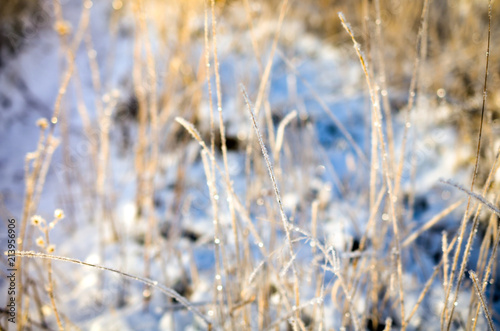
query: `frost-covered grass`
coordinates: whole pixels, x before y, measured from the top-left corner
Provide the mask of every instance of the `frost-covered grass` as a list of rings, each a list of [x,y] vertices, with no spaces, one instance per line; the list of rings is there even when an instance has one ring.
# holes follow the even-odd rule
[[[42,0],[27,7],[0,4],[0,106],[0,139],[7,143],[0,154],[2,215],[17,221],[16,325],[8,321],[8,310],[2,310],[2,329],[165,330],[485,330],[500,325],[497,252],[500,230],[498,222],[499,113],[497,31],[498,8],[483,2],[451,1],[270,1],[152,0],[110,1]],[[2,278],[1,288],[7,293],[8,283]]]

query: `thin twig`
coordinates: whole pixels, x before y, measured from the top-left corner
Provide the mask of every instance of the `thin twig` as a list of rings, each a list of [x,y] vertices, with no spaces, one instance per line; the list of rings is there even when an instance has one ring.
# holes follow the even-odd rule
[[[204,315],[183,296],[174,290],[160,284],[156,281],[138,276],[135,276],[119,270],[90,263],[84,262],[76,259],[30,251],[15,251],[16,256],[32,258],[36,258],[67,262],[91,267],[116,273],[120,275],[143,283],[159,290],[168,296],[176,299],[180,303],[199,317],[209,326],[212,326],[213,322],[209,318]]]
[[[446,180],[440,179],[440,182],[447,184],[456,188],[464,192],[470,197],[472,197],[487,207],[497,215],[500,217],[500,210],[485,198],[479,194],[473,192],[469,190],[458,184],[454,183],[449,180]]]
[[[281,218],[285,232],[288,244],[289,254],[292,259],[295,255],[293,249],[292,241],[290,232],[289,227],[289,223],[286,215],[284,211],[279,190],[274,173],[272,164],[265,146],[251,106],[250,101],[245,90],[241,84],[241,90],[245,100],[252,122],[255,131],[265,160],[272,183],[275,195],[275,197],[279,207]],[[298,307],[300,306],[299,288],[298,276],[294,261],[292,263],[292,269],[294,277],[295,297],[295,306]],[[296,311],[295,317],[298,323],[299,319],[299,313],[300,312]]]

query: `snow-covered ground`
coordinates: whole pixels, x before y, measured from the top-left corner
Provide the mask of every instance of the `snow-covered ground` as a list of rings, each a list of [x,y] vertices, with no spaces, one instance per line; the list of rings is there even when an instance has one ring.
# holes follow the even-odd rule
[[[280,165],[275,168],[285,213],[294,225],[296,264],[303,280],[300,288],[301,302],[315,302],[316,273],[324,273],[324,288],[331,292],[337,278],[330,270],[320,271],[328,263],[314,255],[314,241],[302,236],[301,231],[311,232],[310,216],[312,202],[319,201],[318,242],[335,250],[341,265],[353,263],[350,253],[358,248],[369,218],[370,102],[361,68],[354,53],[326,42],[308,31],[301,20],[292,16],[285,19],[273,62],[268,99],[276,131],[281,119],[296,109],[298,116],[286,127]],[[78,107],[78,87],[71,83],[63,102],[62,112],[68,129],[58,126],[55,133],[63,141],[54,154],[36,213],[50,220],[56,207],[64,209],[67,217],[51,231],[51,242],[56,245],[55,254],[113,268],[138,276],[144,275],[144,235],[148,228],[146,222],[139,222],[136,204],[135,143],[138,123],[133,119],[119,120],[115,114],[132,106],[135,19],[131,13],[114,16],[111,1],[94,1],[89,29],[99,67],[102,91],[96,94],[92,80],[88,50],[83,43],[76,52],[76,69],[81,85],[81,93],[95,132],[99,133],[95,99],[103,100],[104,105],[118,103],[113,109],[106,195],[112,213],[104,215],[114,223],[119,239],[114,238],[110,226],[102,221],[94,189],[94,171],[91,167],[91,152],[97,143],[86,135]],[[158,225],[150,277],[184,295],[204,314],[215,319],[213,307],[216,267],[212,207],[198,142],[164,141],[166,152],[159,157],[159,172],[155,179],[154,202]],[[21,219],[25,187],[25,155],[36,150],[39,133],[35,123],[41,116],[49,119],[66,65],[57,34],[47,25],[0,70],[0,164],[2,216]],[[144,285],[104,271],[62,262],[53,262],[56,302],[67,329],[98,330],[199,330],[207,328],[202,320],[154,289],[148,307],[144,306]],[[235,191],[243,203],[248,196],[250,215],[266,246],[273,246],[279,256],[286,248],[284,232],[279,222],[277,236],[272,244],[271,215],[279,219],[273,194],[271,183],[267,175],[253,178],[257,183],[248,183],[245,171],[246,140],[253,128],[238,85],[242,82],[254,102],[257,95],[260,74],[242,4],[231,4],[218,23],[218,46],[223,99],[222,106],[227,136],[233,138],[235,146],[228,153],[229,171]],[[408,145],[415,151],[417,169],[414,185],[411,180],[409,155],[403,175],[402,196],[407,200],[414,186],[415,198],[413,218],[403,220],[402,241],[434,216],[463,197],[463,193],[439,182],[440,178],[450,179],[468,186],[471,171],[459,163],[473,154],[463,145],[456,128],[445,120],[455,111],[442,97],[422,96],[413,116]],[[458,228],[464,209],[463,204],[402,251],[403,279],[408,314],[440,259],[442,248],[442,232],[447,231],[450,238]],[[439,275],[408,328],[418,330],[438,330],[444,294]],[[190,41],[185,65],[196,70],[203,54],[203,11],[201,6],[189,27],[199,35]],[[266,63],[278,17],[277,13],[258,19],[253,33],[262,50],[262,66]],[[175,38],[151,32],[158,72],[173,58]],[[324,293],[324,328],[336,330],[349,323],[342,310],[336,308],[335,295]],[[220,223],[229,256],[235,258],[229,208],[226,203],[220,203]],[[204,84],[197,126],[209,144],[209,110],[207,90]],[[369,247],[360,254],[373,254],[379,263],[391,268],[391,229],[384,244],[377,250]],[[82,9],[80,1],[64,1],[63,14],[73,28],[77,27]],[[260,243],[250,236],[248,243],[252,255],[249,264],[258,271],[259,264],[269,258],[262,255]],[[396,152],[400,148],[405,109],[393,109]],[[467,280],[458,302],[457,313],[466,319],[471,288]],[[56,326],[50,302],[45,293],[39,293],[44,317],[53,330]],[[369,293],[361,292],[354,297],[354,311],[366,312]],[[338,126],[332,120],[332,115],[340,122],[366,157],[364,162]],[[31,261],[30,276],[47,281],[40,261]],[[383,206],[375,215],[376,226],[392,228]],[[399,307],[387,307],[384,316],[392,317],[396,329],[400,328]],[[171,129],[183,132],[173,118],[191,113],[188,109],[170,117]],[[221,178],[218,184],[220,202],[228,199],[223,182]],[[270,293],[272,319],[278,318],[276,301]],[[40,321],[36,303],[28,310],[33,320]],[[165,20],[177,21],[177,11],[165,13]],[[477,259],[480,240],[476,241],[471,260]],[[303,316],[311,316],[314,303],[303,309]],[[408,87],[403,87],[393,95],[404,98]],[[0,293],[5,293],[7,284],[2,277]],[[258,329],[257,318],[251,318],[252,329]],[[183,173],[180,197],[176,186]],[[193,265],[197,268],[198,278],[194,284]],[[223,168],[222,158],[218,152],[216,161]],[[486,329],[482,317],[477,329]],[[162,82],[159,87],[169,89],[169,82]],[[124,144],[124,134],[129,134],[129,144]],[[292,277],[291,272],[283,271],[284,278]],[[72,159],[64,161],[65,150]],[[33,227],[33,239],[39,235]],[[380,291],[398,291],[383,287]],[[383,276],[394,274],[389,270]]]

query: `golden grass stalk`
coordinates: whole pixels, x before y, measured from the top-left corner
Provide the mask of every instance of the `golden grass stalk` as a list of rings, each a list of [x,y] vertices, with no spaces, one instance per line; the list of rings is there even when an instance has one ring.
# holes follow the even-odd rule
[[[325,269],[330,271],[336,275],[338,284],[342,290],[345,296],[346,300],[348,304],[348,309],[356,331],[361,330],[361,325],[358,317],[354,308],[353,299],[353,295],[349,291],[347,284],[344,277],[341,272],[341,267],[339,258],[336,251],[332,248],[325,248],[322,244],[317,243],[318,248],[321,250],[327,260],[333,268],[325,266]]]
[[[201,138],[200,134],[193,124],[180,117],[176,117],[175,120],[180,124],[187,130],[189,134],[191,134],[196,141],[202,146],[204,150],[208,150],[210,152],[207,147],[205,143]],[[213,154],[209,153],[210,157],[213,158]]]
[[[282,26],[288,6],[288,0],[282,0],[277,24],[270,52],[263,72],[260,80],[255,105],[255,110],[257,118],[259,117],[261,107],[264,102],[266,89],[271,73],[274,56],[277,50],[277,46]],[[250,182],[250,177],[251,163],[254,156],[253,154],[254,132],[250,131],[247,141],[246,152],[246,160],[245,169],[248,185]],[[265,107],[265,118],[267,125],[271,150],[274,150],[275,139],[274,134],[274,129],[272,121],[272,116],[269,107]],[[246,205],[248,209],[250,203],[249,199],[247,198]],[[261,67],[260,59],[258,59],[259,63],[259,67]],[[250,185],[246,186],[250,188]]]
[[[265,257],[268,253],[259,234],[256,230],[249,215],[248,215],[247,211],[243,205],[239,200],[232,187],[228,187],[231,197],[235,202],[235,206],[240,215],[246,223],[250,232],[259,243],[258,246]],[[214,159],[214,156],[201,138],[199,133],[193,125],[182,118],[176,116],[175,120],[185,128],[198,142],[203,149],[211,159]],[[216,168],[221,176],[224,176],[224,171],[215,162]]]
[[[232,188],[232,183],[230,177],[228,161],[225,128],[222,111],[222,98],[220,78],[217,45],[217,31],[216,26],[217,22],[215,12],[215,0],[211,0],[212,33],[214,62],[214,68],[216,83],[217,107],[219,118],[219,127],[221,142],[221,147],[225,172],[225,180],[228,188]],[[237,267],[237,275],[238,281],[241,281],[240,265],[241,265],[240,247],[238,231],[236,220],[235,205],[228,191],[228,202],[231,220],[231,224],[235,243],[235,251]],[[230,312],[232,309],[231,298],[229,296],[228,301]],[[231,322],[234,328],[234,316],[231,314]],[[213,107],[211,103],[211,113],[213,113]],[[226,263],[223,268],[229,268]],[[212,98],[211,93],[208,98]],[[215,168],[211,170],[215,173]],[[208,75],[206,79],[210,79]]]
[[[371,100],[372,106],[373,119],[375,122],[373,127],[377,130],[379,142],[381,146],[382,162],[389,197],[390,215],[392,219],[393,230],[395,238],[395,253],[397,256],[396,264],[399,288],[399,292],[401,313],[401,319],[403,322],[402,329],[404,330],[406,326],[405,325],[404,293],[402,279],[402,268],[401,255],[400,240],[397,216],[395,208],[396,196],[393,191],[387,159],[387,153],[383,133],[381,127],[380,116],[380,108],[377,91],[378,87],[373,86],[367,68],[365,60],[363,56],[359,45],[356,40],[350,27],[346,22],[342,13],[338,14],[344,28],[350,36],[364,72]]]
[[[395,196],[399,195],[403,169],[405,160],[405,152],[409,129],[411,125],[410,116],[412,110],[413,110],[417,84],[418,84],[420,65],[422,55],[421,49],[423,45],[424,34],[427,27],[429,0],[425,0],[423,4],[419,30],[417,37],[416,48],[416,55],[409,90],[409,97],[407,107],[405,114],[405,122],[400,154],[400,159],[395,180],[394,189]]]
[[[463,204],[464,200],[459,200],[449,206],[433,217],[428,221],[421,227],[410,235],[402,242],[401,246],[404,248],[408,246],[419,237],[426,231],[435,225],[441,220]]]
[[[482,195],[485,196],[497,172],[500,165],[500,147],[497,151],[496,156],[488,176],[485,184],[484,185]],[[482,260],[481,257],[482,252],[485,260],[487,255],[487,250],[486,246],[490,247],[489,246],[489,240],[483,240],[481,247],[480,257],[477,264],[477,271],[482,270],[479,266]],[[475,217],[479,217],[483,204],[479,203],[477,209]],[[479,313],[479,305],[476,310],[476,318],[474,321],[474,326],[477,322],[477,317]],[[471,292],[471,307],[475,300],[475,296]],[[491,257],[496,251],[496,240],[495,243]],[[496,227],[490,223],[491,226],[487,229],[493,229]],[[485,234],[485,238],[492,234],[487,233]],[[489,275],[484,277],[484,279],[488,279]],[[492,213],[492,220],[495,216]],[[489,263],[487,267],[492,267]],[[485,291],[485,285],[482,290]],[[468,322],[469,324],[470,319],[469,317]],[[498,195],[497,200],[496,205],[498,201]],[[481,275],[481,272],[478,273]]]
[[[259,131],[257,130],[256,132],[258,136],[261,147],[272,182],[276,200],[277,200],[283,225],[287,234],[287,244],[291,259],[289,264],[291,265],[294,277],[295,308],[300,304],[298,276],[294,260],[295,256],[293,252],[292,239],[291,241],[290,232],[291,224],[289,224],[284,212],[279,191],[267,150],[264,145]],[[296,310],[295,319],[295,323],[293,323],[293,328],[296,329],[298,324],[299,329],[305,330],[305,327],[302,321],[299,317],[299,311]],[[293,309],[293,307],[290,307],[286,293],[279,282],[277,285],[278,289],[283,296],[285,305],[288,310]],[[251,115],[253,115],[249,99],[243,87],[242,88],[243,95],[247,104],[247,107]],[[258,128],[256,124],[255,116],[251,117],[254,128]]]
[[[482,287],[481,292],[484,293],[486,289],[487,284],[489,283],[489,279],[491,275],[494,263],[498,262],[497,261],[496,257],[497,257],[498,248],[500,241],[499,242],[500,225],[497,229],[496,233],[493,237],[494,243],[493,247],[486,270],[485,274],[483,277]],[[480,306],[479,308],[479,305],[476,309],[474,321],[472,329],[475,330],[478,318]],[[497,201],[498,203],[498,199],[497,197]]]
[[[270,53],[262,76],[260,82],[257,96],[254,107],[256,116],[258,117],[260,113],[260,109],[264,100],[265,93],[268,82],[270,77],[273,61],[274,56],[276,51],[279,38],[282,26],[284,20],[288,5],[288,0],[283,0],[281,3],[279,15],[273,40]],[[271,146],[273,146],[275,141],[274,136],[274,129],[272,126],[272,121],[270,112],[266,112],[266,119],[268,127]]]
[[[375,23],[376,27],[375,29],[376,53],[377,63],[379,68],[378,79],[380,85],[384,112],[388,144],[388,158],[391,170],[395,169],[394,168],[395,157],[394,150],[394,137],[392,121],[392,116],[388,92],[386,71],[384,58],[381,51],[384,47],[384,41],[381,30],[382,24],[380,5],[380,0],[375,0],[375,14],[376,18]]]
[[[269,256],[269,253],[263,241],[255,227],[245,207],[241,202],[232,187],[227,186],[226,182],[227,190],[231,195],[231,199],[234,199],[236,209],[248,227],[248,229],[251,234],[258,243],[258,247],[263,256]],[[196,139],[208,156],[212,159],[214,158],[209,149],[201,138],[199,133],[193,125],[180,117],[176,117],[176,121],[180,124]],[[288,301],[287,292],[280,283],[276,283],[277,288],[284,300],[285,307],[289,310],[293,309]],[[215,163],[216,168],[220,175],[224,178],[224,173],[217,163]],[[301,330],[305,330],[303,322],[299,319],[298,324]],[[277,274],[276,270],[272,264],[268,264],[271,271]]]
[[[437,266],[435,266],[433,274],[431,276],[427,281],[422,291],[417,300],[417,302],[408,316],[408,317],[405,324],[408,325],[412,317],[413,317],[421,303],[425,297],[431,286],[435,277],[439,274],[439,270],[445,261],[444,255],[448,255],[451,251],[457,240],[457,239],[456,235],[454,238],[447,247],[447,251],[444,253],[443,257],[440,262]]]
[[[142,134],[146,135],[146,121],[149,116],[149,145],[144,138],[142,147],[143,167],[142,172],[144,172],[142,180],[144,192],[143,193],[143,206],[146,211],[148,226],[148,230],[145,234],[145,244],[144,251],[145,261],[144,265],[145,269],[145,277],[150,277],[151,261],[150,253],[155,238],[157,221],[155,216],[153,199],[155,190],[154,181],[158,165],[158,143],[159,128],[158,113],[157,90],[157,81],[155,64],[150,37],[146,20],[146,14],[144,0],[135,0],[136,11],[139,34],[143,42],[146,57],[145,59],[146,83],[149,100],[145,95],[141,96],[143,107],[147,107],[142,110],[141,124],[143,130]],[[135,53],[137,48],[141,51],[140,43],[136,43],[134,50]],[[134,84],[142,84],[142,81],[135,80]],[[150,152],[146,153],[146,146],[150,146]],[[140,60],[140,56],[136,53],[135,60]],[[142,70],[139,63],[134,64]]]
[[[492,240],[482,240],[479,251],[479,256],[476,265],[475,271],[479,278],[483,277],[486,266],[487,258],[489,253],[491,249]],[[484,238],[492,238],[494,235],[493,231],[495,231],[496,227],[496,223],[497,217],[494,213],[490,215],[488,225],[484,234]],[[475,300],[471,300],[471,303]],[[471,296],[474,298],[476,296]],[[470,315],[470,310],[469,313]]]
[[[311,212],[311,234],[313,238],[317,238],[317,224],[318,214],[319,204],[319,200],[315,199],[312,203]],[[312,247],[312,251],[313,257],[316,253],[317,248],[315,242]]]
[[[211,152],[213,156],[215,153],[215,137],[214,114],[213,108],[212,87],[211,81],[210,60],[210,53],[208,21],[208,0],[204,0],[204,51],[205,58],[206,77],[208,93],[208,97],[210,113],[210,140]],[[216,160],[212,159],[212,171],[214,175],[215,169],[215,161]]]
[[[58,310],[56,305],[54,293],[54,286],[53,275],[52,264],[50,259],[47,260],[48,280],[49,284],[47,290],[56,319],[59,330],[64,330]],[[51,253],[51,246],[50,242],[49,231],[52,227],[46,226],[42,227],[44,228],[40,227],[45,236],[46,244],[45,246],[48,253]]]
[[[483,89],[483,95],[481,115],[477,146],[475,159],[475,163],[472,177],[470,190],[472,193],[473,190],[479,164],[484,115],[486,102],[489,65],[489,59],[491,35],[491,0],[488,1],[488,29],[487,46],[485,70]],[[450,277],[450,282],[446,296],[442,316],[443,320],[447,317],[446,315],[449,297],[451,290],[454,275],[458,261],[462,242],[465,235],[465,231],[468,220],[471,197],[469,194],[468,198],[467,205],[462,222],[457,247],[454,258],[453,265]],[[477,224],[478,217],[476,217],[473,223],[471,230],[463,256],[461,267],[458,275],[456,288],[454,296],[453,303],[457,302],[460,287],[468,258],[474,235]],[[447,326],[447,330],[450,330],[455,307],[452,303]],[[442,328],[444,326],[442,322]]]
[[[448,257],[449,248],[448,250],[449,244],[448,246],[447,232],[443,230],[442,235],[442,246],[443,258],[442,256],[443,262],[443,288],[446,292],[446,289],[448,285],[448,270],[449,266]]]
[[[470,277],[473,281],[474,287],[479,298],[485,317],[487,320],[490,331],[494,331],[495,329],[493,325],[492,319],[486,304],[483,293],[480,287],[478,282],[477,277],[474,271],[470,270],[469,273]]]
[[[227,261],[224,261],[225,252],[223,251],[224,247],[224,242],[220,227],[219,213],[218,202],[216,198],[218,196],[216,184],[207,158],[207,152],[202,149],[201,155],[210,195],[210,200],[212,205],[213,213],[214,233],[215,231],[214,240],[214,244],[215,246],[214,251],[216,266],[216,272],[214,288],[215,298],[218,298],[220,323],[224,325],[225,316],[224,313],[224,298],[222,290],[223,288],[222,276],[224,273],[226,280],[228,277],[226,270]],[[229,301],[231,296],[228,291],[228,299]],[[223,261],[222,262],[220,257],[221,253],[223,257]],[[230,303],[230,310],[232,306]],[[224,262],[224,270],[223,268],[223,264]],[[226,291],[228,290],[226,286]]]
[[[292,243],[292,239],[289,228],[289,223],[286,215],[283,209],[280,193],[274,173],[272,164],[265,146],[257,124],[256,119],[251,106],[250,101],[243,86],[241,88],[253,126],[259,142],[262,151],[273,187],[276,200],[278,204],[282,223],[286,235],[290,257],[292,260],[295,256]],[[291,265],[294,277],[295,306],[300,307],[299,282],[296,267],[293,261]],[[295,319],[298,323],[300,319],[298,310],[295,314]]]
[[[279,168],[279,161],[280,157],[279,156],[283,143],[285,127],[294,119],[296,118],[297,114],[295,110],[287,114],[280,123],[278,127],[275,146],[273,152],[273,157],[274,161],[278,166]]]
[[[84,9],[81,16],[76,34],[73,40],[72,47],[67,49],[66,56],[67,62],[67,66],[62,79],[54,105],[50,128],[46,140],[40,139],[34,162],[32,172],[26,171],[26,190],[24,198],[23,209],[20,228],[18,249],[22,250],[26,241],[26,231],[27,221],[31,213],[35,212],[36,206],[34,198],[36,193],[36,188],[39,187],[39,183],[43,183],[46,179],[42,175],[44,160],[48,152],[49,146],[53,141],[54,132],[61,109],[62,100],[65,95],[75,67],[75,53],[81,42],[85,31],[89,22],[90,10],[89,0],[84,2]],[[18,331],[22,331],[23,319],[23,275],[24,271],[21,263],[16,260],[16,268],[20,274],[16,299],[18,306],[17,318],[16,322]],[[62,12],[59,2],[55,0],[54,7],[57,19],[62,23]],[[25,169],[29,169],[28,162]]]

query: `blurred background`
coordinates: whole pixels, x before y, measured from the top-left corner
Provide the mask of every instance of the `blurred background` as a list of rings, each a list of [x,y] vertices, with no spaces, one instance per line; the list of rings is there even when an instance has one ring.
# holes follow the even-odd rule
[[[465,206],[463,193],[438,181],[450,178],[469,188],[481,116],[488,32],[488,1],[446,0],[427,1],[367,0],[351,1],[203,0],[164,1],[160,0],[8,0],[0,3],[0,216],[17,218],[25,250],[48,250],[37,246],[38,229],[29,223],[33,214],[51,219],[55,209],[62,208],[66,217],[49,233],[56,253],[153,279],[183,295],[220,329],[322,329],[439,329],[449,269],[432,274],[444,257],[444,247],[458,236]],[[167,299],[153,289],[103,272],[65,264],[31,260],[22,268],[24,313],[17,325],[22,329],[56,329],[56,314],[67,329],[118,330],[201,330],[207,328],[175,299]],[[500,126],[499,7],[493,5],[488,88],[476,189],[490,201],[498,203],[498,153]],[[485,278],[488,261],[495,261],[498,217],[473,200],[471,210],[477,211],[476,238],[467,266]],[[466,276],[451,329],[487,329],[471,281]],[[358,43],[380,104],[385,147],[377,140],[370,96],[353,41],[340,22],[338,13],[343,12]],[[240,86],[246,89],[271,160],[282,198],[278,204]],[[498,324],[500,304],[496,262],[492,263],[491,285],[485,293],[494,323]],[[393,199],[401,233],[393,234],[384,164],[397,191]],[[291,225],[293,260],[287,249],[287,234],[279,217],[281,209]],[[407,320],[402,317],[396,278],[405,284]],[[49,269],[54,275],[57,312],[46,290]],[[303,306],[293,310],[294,294],[299,292]],[[333,250],[341,264],[340,273],[330,255]],[[398,262],[403,268],[402,276],[396,273]],[[2,327],[9,325],[2,314]]]

